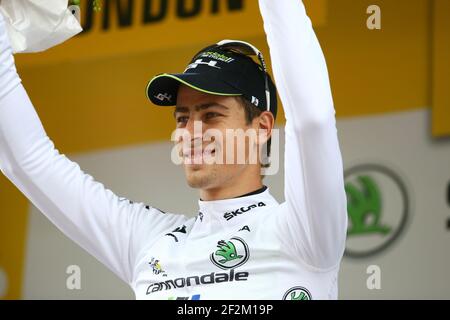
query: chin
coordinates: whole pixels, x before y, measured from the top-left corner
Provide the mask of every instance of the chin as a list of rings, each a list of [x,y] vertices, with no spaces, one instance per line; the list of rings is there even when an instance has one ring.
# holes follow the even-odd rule
[[[202,189],[203,186],[202,185],[198,180],[194,179],[187,179],[187,183],[189,186],[190,187],[196,189]]]
[[[192,188],[201,189],[205,189],[214,185],[214,181],[216,180],[216,174],[210,168],[206,168],[200,165],[195,165],[188,168],[185,167],[185,172],[187,184]]]

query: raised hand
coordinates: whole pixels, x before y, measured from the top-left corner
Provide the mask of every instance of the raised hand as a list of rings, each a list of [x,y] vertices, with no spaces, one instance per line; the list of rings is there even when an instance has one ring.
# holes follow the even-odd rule
[[[25,0],[2,0],[0,3],[0,13],[4,15],[6,28],[11,44],[14,53],[23,52],[37,52],[46,50],[63,42],[82,31],[82,29],[79,22],[68,8],[68,1],[54,0],[39,1]]]

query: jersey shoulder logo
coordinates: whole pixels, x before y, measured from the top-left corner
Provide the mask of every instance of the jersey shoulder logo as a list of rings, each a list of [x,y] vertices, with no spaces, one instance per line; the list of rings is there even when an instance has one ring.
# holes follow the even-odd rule
[[[250,255],[248,246],[246,242],[242,239],[238,237],[233,237],[227,241],[223,240],[218,241],[217,246],[218,249],[210,255],[210,259],[216,266],[222,269],[227,269],[236,268],[246,263]]]
[[[186,234],[186,225],[182,225],[180,228],[180,226],[175,228],[172,232],[165,234],[165,236],[170,236],[174,238],[176,243],[177,241],[178,243],[178,238],[175,234],[175,233],[179,233]]]
[[[296,286],[296,287],[291,288],[284,294],[283,299],[284,300],[312,300],[312,296],[310,292],[305,288],[300,286]]]

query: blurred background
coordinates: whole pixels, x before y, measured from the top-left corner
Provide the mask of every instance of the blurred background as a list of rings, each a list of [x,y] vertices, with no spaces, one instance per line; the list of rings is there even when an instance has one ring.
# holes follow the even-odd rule
[[[349,219],[348,239],[339,279],[339,299],[450,299],[450,48],[450,0],[304,0],[327,60],[337,116],[337,126],[344,163]],[[256,0],[104,0],[100,12],[91,11],[92,1],[81,0],[81,21],[85,32],[66,42],[43,53],[15,55],[18,71],[48,134],[60,152],[79,163],[83,170],[121,196],[170,211],[196,215],[198,192],[187,187],[182,170],[170,161],[170,136],[175,124],[171,108],[156,108],[147,101],[144,92],[148,80],[157,73],[182,71],[194,53],[205,46],[223,39],[240,39],[253,43],[270,57]],[[133,291],[113,274],[56,229],[4,176],[0,174],[0,299],[134,299]],[[267,177],[265,182],[279,201],[284,201],[282,157],[279,175]],[[76,265],[81,273],[81,289],[68,290],[67,282],[73,270]],[[285,116],[280,112],[277,125],[282,128]]]

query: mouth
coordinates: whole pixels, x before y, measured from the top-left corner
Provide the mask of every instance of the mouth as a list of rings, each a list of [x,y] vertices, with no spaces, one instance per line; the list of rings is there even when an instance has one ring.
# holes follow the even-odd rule
[[[185,164],[203,164],[204,159],[207,159],[215,156],[216,152],[216,149],[208,150],[203,150],[201,153],[200,150],[189,149],[180,153],[180,157],[182,157],[184,161]]]

